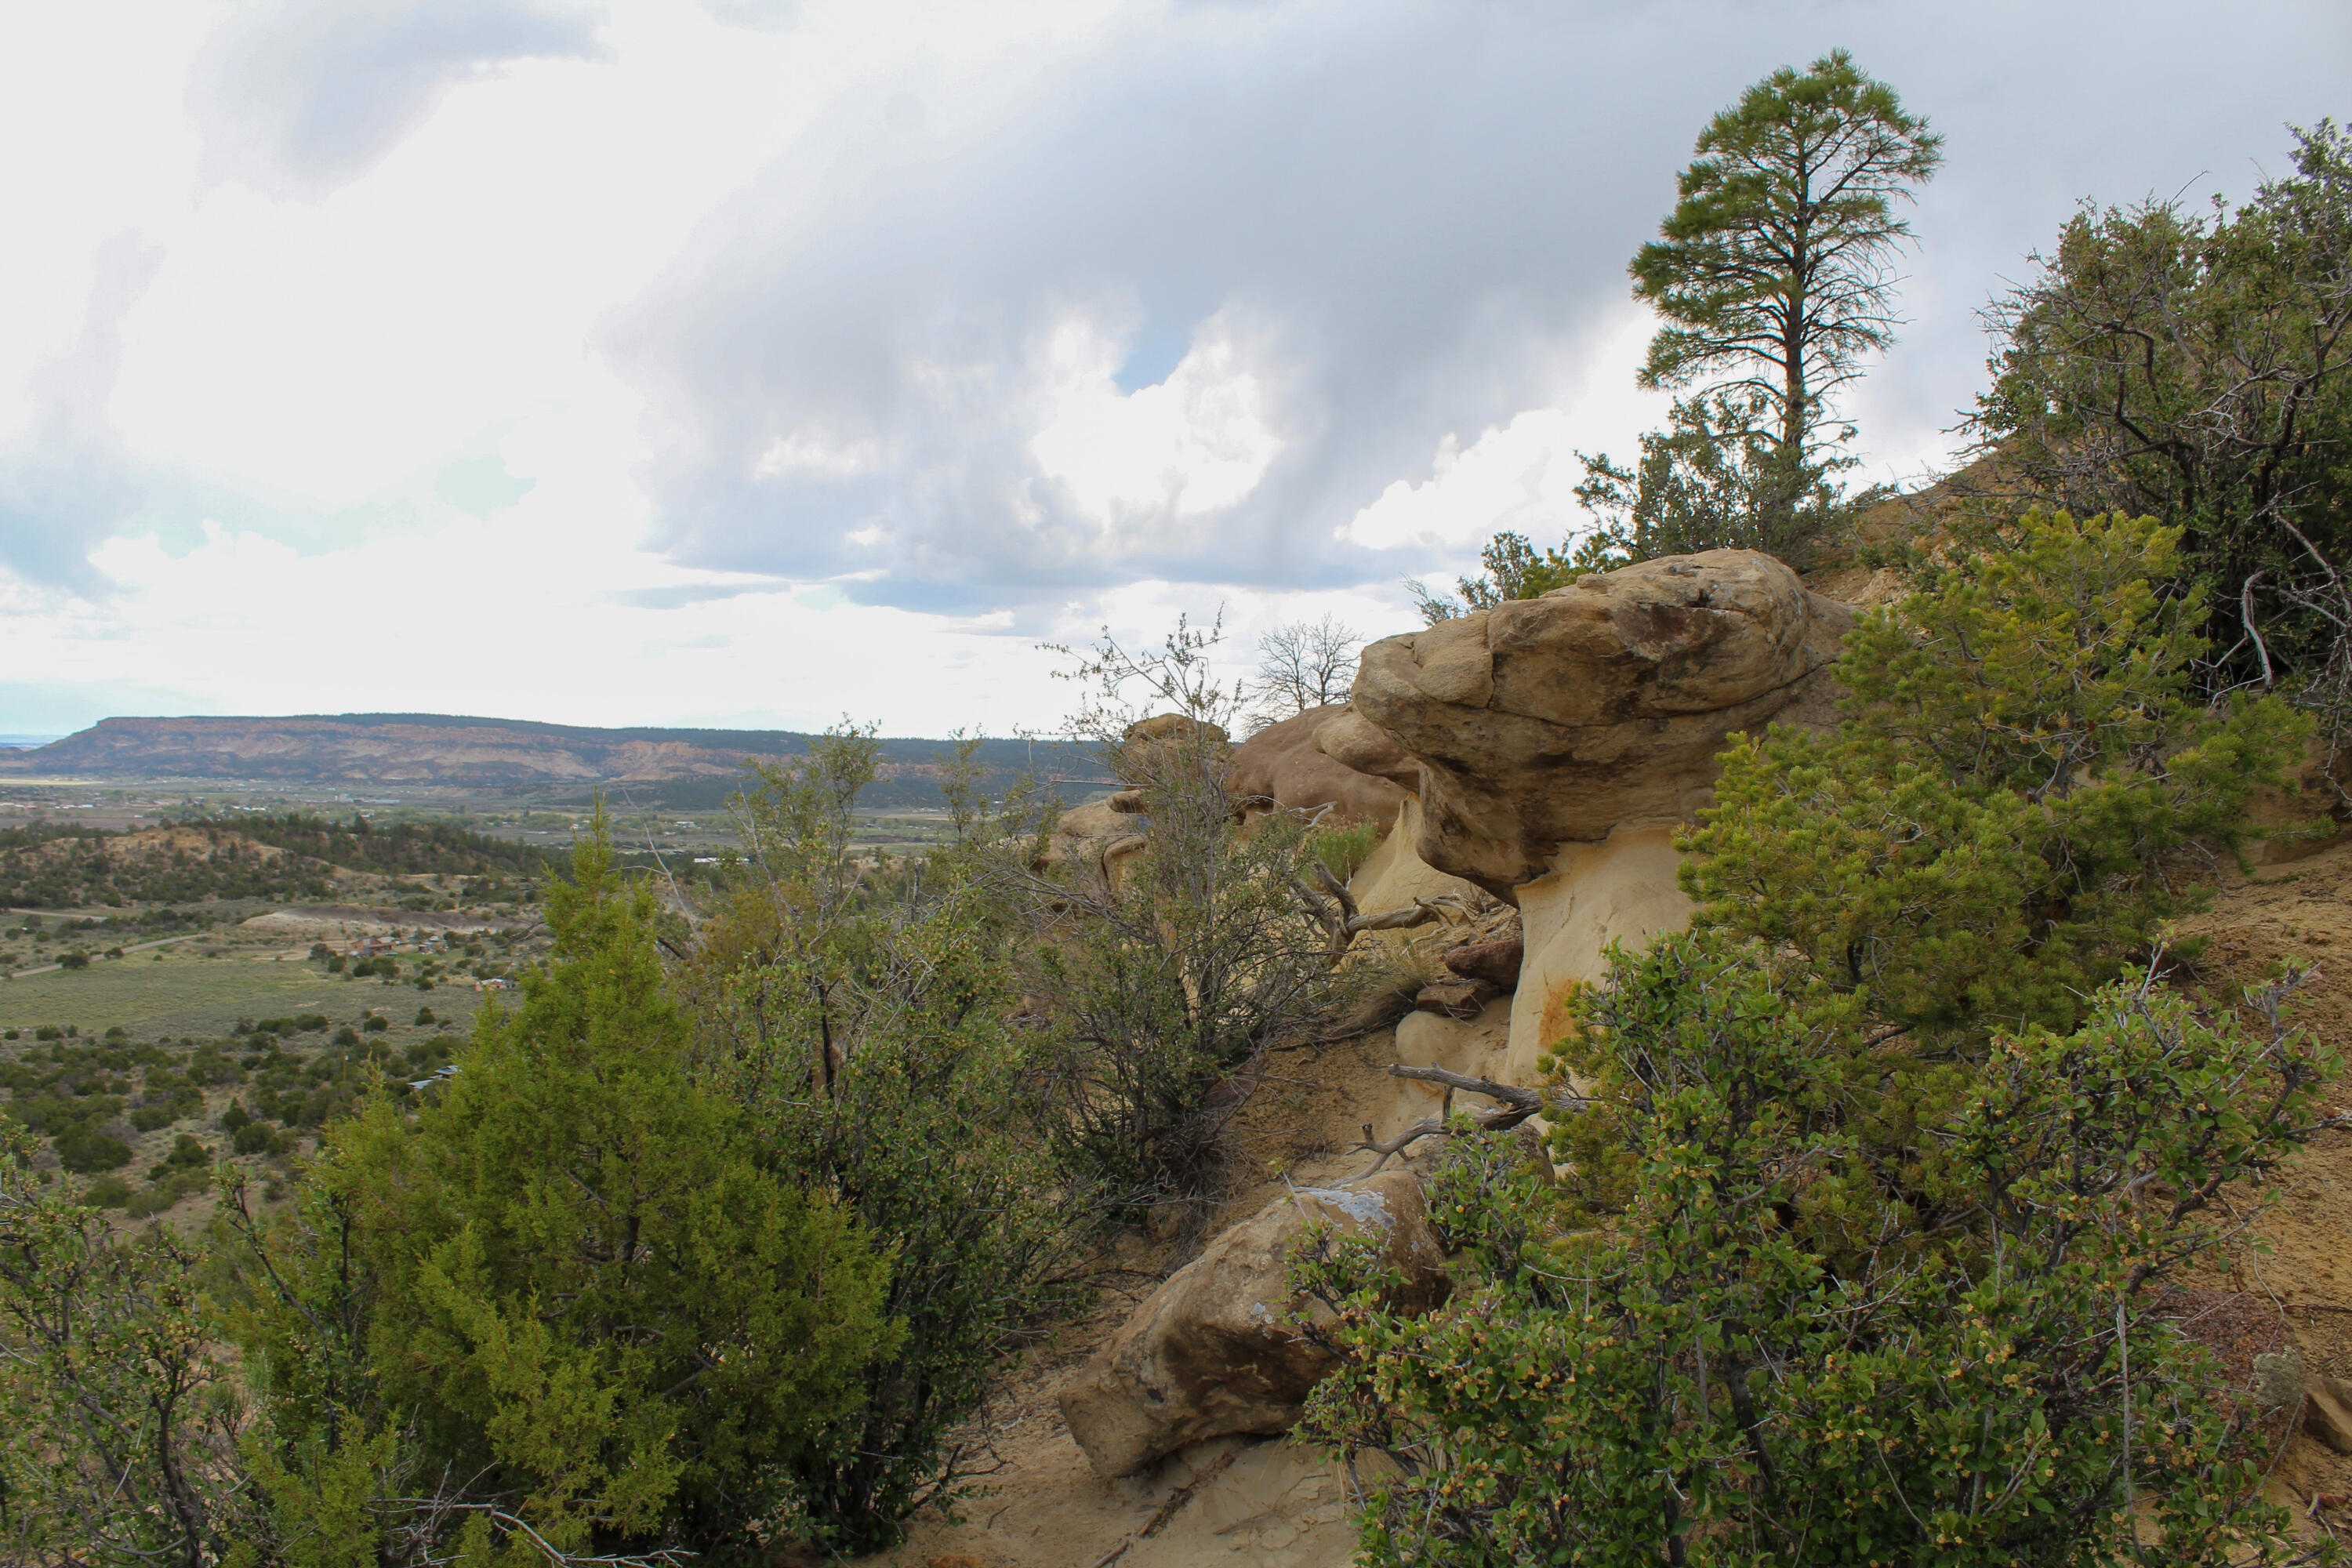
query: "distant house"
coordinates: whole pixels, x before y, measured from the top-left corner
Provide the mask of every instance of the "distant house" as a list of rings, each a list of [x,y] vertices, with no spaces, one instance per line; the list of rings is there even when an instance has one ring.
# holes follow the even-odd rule
[[[477,981],[477,989],[480,991],[510,991],[516,988],[515,983],[512,979],[505,977],[491,977]]]

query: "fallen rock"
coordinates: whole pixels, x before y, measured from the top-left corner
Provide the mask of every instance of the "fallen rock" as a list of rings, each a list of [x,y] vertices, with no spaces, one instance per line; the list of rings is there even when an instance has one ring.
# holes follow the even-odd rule
[[[1279,1433],[1295,1424],[1307,1394],[1335,1364],[1330,1353],[1304,1338],[1289,1319],[1307,1303],[1290,1292],[1286,1278],[1290,1246],[1312,1223],[1328,1222],[1339,1230],[1385,1234],[1384,1258],[1407,1281],[1390,1304],[1396,1310],[1423,1311],[1442,1302],[1450,1289],[1416,1177],[1399,1170],[1339,1188],[1299,1188],[1217,1237],[1198,1258],[1164,1281],[1060,1393],[1058,1400],[1074,1438],[1103,1477],[1125,1476],[1195,1440],[1224,1435]]]
[[[1813,594],[1781,563],[1756,552],[1718,551],[1653,561],[1588,577],[1535,600],[1511,601],[1366,648],[1350,707],[1416,762],[1422,819],[1416,848],[1423,861],[1501,895],[1547,871],[1559,845],[1599,841],[1621,826],[1684,822],[1709,800],[1726,737],[1777,720],[1823,726],[1832,721],[1828,669],[1853,617],[1851,608]]]
[[[1384,826],[1394,821],[1406,792],[1389,777],[1359,769],[1334,758],[1318,744],[1320,735],[1335,722],[1351,717],[1347,703],[1311,710],[1258,731],[1235,748],[1228,778],[1228,790],[1245,803],[1256,802],[1311,812],[1325,805],[1331,808],[1324,821],[1337,826],[1370,822]],[[1393,745],[1375,731],[1370,732],[1406,766],[1412,765]]]
[[[1418,1011],[1440,1014],[1459,1020],[1466,1020],[1476,1016],[1499,992],[1499,986],[1482,979],[1462,978],[1438,981],[1422,987],[1415,996],[1413,1006]]]
[[[2323,1375],[2310,1378],[2305,1386],[2303,1422],[2305,1430],[2338,1454],[2352,1454],[2352,1384]]]
[[[1442,954],[1442,961],[1451,972],[1468,980],[1484,981],[1499,992],[1517,988],[1525,952],[1524,936],[1515,931],[1511,933],[1457,945]]]

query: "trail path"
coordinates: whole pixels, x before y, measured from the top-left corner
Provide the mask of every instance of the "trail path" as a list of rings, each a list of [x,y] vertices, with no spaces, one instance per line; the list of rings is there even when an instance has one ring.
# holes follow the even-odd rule
[[[204,933],[187,933],[124,946],[120,951],[126,956],[131,952],[192,940]],[[12,979],[58,971],[63,967],[61,963],[53,963],[11,972],[0,971],[0,979]]]

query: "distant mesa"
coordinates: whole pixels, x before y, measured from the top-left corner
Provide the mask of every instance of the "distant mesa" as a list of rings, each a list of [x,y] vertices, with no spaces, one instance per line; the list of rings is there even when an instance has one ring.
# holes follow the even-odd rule
[[[0,751],[0,776],[234,780],[316,785],[570,786],[583,795],[597,785],[646,784],[653,797],[674,803],[715,805],[741,784],[745,761],[781,762],[805,752],[812,737],[793,731],[647,727],[602,729],[498,719],[428,714],[346,714],[274,717],[110,718],[77,733],[29,750]],[[1087,787],[1110,782],[1078,748],[1004,739],[982,742],[983,786],[998,785],[1033,766],[1042,780]],[[883,740],[879,780],[866,795],[866,804],[922,804],[937,800],[938,754],[950,748],[944,740]]]

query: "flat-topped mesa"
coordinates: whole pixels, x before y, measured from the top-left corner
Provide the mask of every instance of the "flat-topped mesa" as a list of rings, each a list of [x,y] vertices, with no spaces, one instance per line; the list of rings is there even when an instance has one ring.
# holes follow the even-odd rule
[[[1517,887],[1550,873],[1561,846],[1599,842],[1622,827],[1660,827],[1687,820],[1709,800],[1727,736],[1780,721],[1813,726],[1833,721],[1828,670],[1854,616],[1852,608],[1808,591],[1790,568],[1762,552],[1721,550],[1643,563],[1373,644],[1363,652],[1350,702],[1354,719],[1385,734],[1419,763],[1420,825],[1415,848],[1426,863],[1510,900]]]

